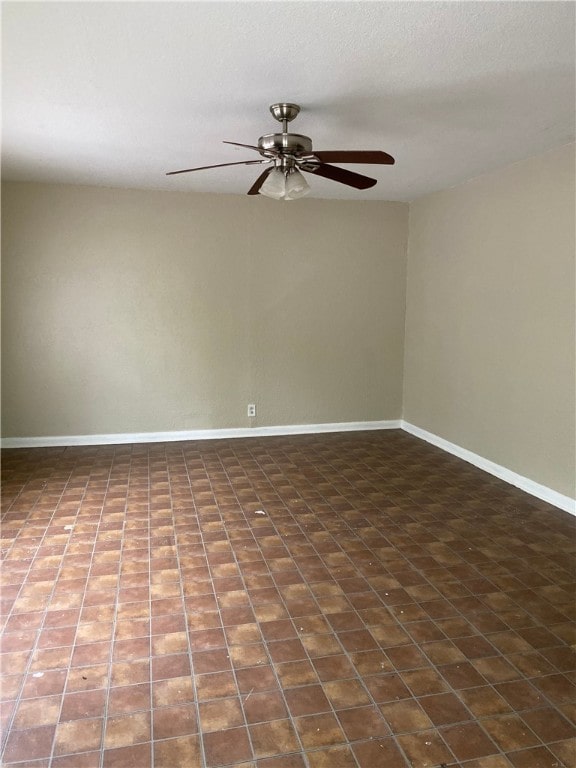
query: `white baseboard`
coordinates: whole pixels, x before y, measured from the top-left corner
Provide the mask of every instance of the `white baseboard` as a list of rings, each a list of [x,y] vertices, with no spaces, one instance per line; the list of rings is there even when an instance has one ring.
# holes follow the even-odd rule
[[[370,430],[397,429],[401,427],[401,420],[389,420],[387,421],[374,421],[273,426],[245,428],[203,429],[183,431],[132,433],[121,433],[86,435],[1,438],[2,448],[66,447],[77,446],[184,441],[290,435]]]
[[[2,438],[1,443],[3,448],[32,448],[147,443],[290,435],[374,430],[401,429],[436,446],[449,453],[456,456],[550,504],[576,516],[576,500],[555,491],[514,472],[483,457],[403,420],[376,421],[291,425],[245,428],[215,429],[204,429],[184,431],[58,436],[12,438]]]
[[[430,443],[455,456],[464,460],[518,488],[571,514],[576,515],[576,499],[561,494],[548,487],[538,483],[449,441],[403,420],[400,427],[409,433]]]

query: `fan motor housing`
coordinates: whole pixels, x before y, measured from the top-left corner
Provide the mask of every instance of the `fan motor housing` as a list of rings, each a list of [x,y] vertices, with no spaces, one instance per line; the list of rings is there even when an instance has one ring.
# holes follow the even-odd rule
[[[293,154],[308,153],[312,152],[312,142],[310,138],[303,135],[288,133],[276,133],[272,134],[267,134],[259,138],[258,143],[259,149],[263,152],[270,151],[277,152],[281,154]]]

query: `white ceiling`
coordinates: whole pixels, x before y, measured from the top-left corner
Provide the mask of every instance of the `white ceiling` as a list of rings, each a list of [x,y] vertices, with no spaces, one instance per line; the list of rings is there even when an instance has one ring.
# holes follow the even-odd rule
[[[274,101],[295,101],[303,108],[290,130],[310,136],[316,149],[382,149],[396,157],[396,166],[345,166],[378,179],[377,186],[363,192],[317,177],[309,177],[315,198],[409,200],[574,140],[575,95],[575,3],[569,2],[173,2],[3,3],[3,178],[128,187],[244,194],[261,170],[259,166],[237,166],[166,178],[168,170],[258,158],[258,154],[221,144],[222,139],[254,144],[260,135],[279,129],[267,109]]]

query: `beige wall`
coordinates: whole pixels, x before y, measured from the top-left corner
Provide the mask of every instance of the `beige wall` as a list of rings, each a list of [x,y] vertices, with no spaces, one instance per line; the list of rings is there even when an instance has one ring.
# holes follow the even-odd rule
[[[204,428],[396,419],[401,416],[406,249],[408,205],[396,203],[305,200],[286,204],[262,198],[136,191],[7,182],[3,187],[3,397],[2,424],[4,437],[182,430]],[[258,419],[246,419],[246,405],[257,403]]]
[[[575,278],[574,273],[575,235],[574,149],[570,145],[416,201],[410,207],[404,398],[404,417],[407,421],[561,493],[574,497],[575,435],[574,397],[575,393]]]

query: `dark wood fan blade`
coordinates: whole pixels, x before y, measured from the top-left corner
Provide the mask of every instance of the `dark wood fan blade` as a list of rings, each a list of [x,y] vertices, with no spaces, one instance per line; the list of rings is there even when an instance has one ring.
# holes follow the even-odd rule
[[[257,195],[261,187],[265,181],[269,174],[273,170],[273,166],[268,168],[261,174],[247,193],[249,195]]]
[[[227,141],[223,141],[223,143],[246,148],[255,150],[259,152],[261,150],[256,146],[251,145],[235,142]]]
[[[193,168],[180,170],[166,173],[166,175],[173,175],[195,171],[221,167],[240,165],[246,165],[259,164],[270,161],[266,159],[261,160],[244,161],[231,163],[218,164],[206,166]]]
[[[322,163],[318,167],[314,169],[302,167],[301,170],[308,172],[360,189],[366,189],[376,185],[377,180],[334,166]]]
[[[352,163],[377,164],[387,164],[391,165],[395,163],[394,158],[388,154],[382,151],[313,151],[313,153],[321,162]]]

